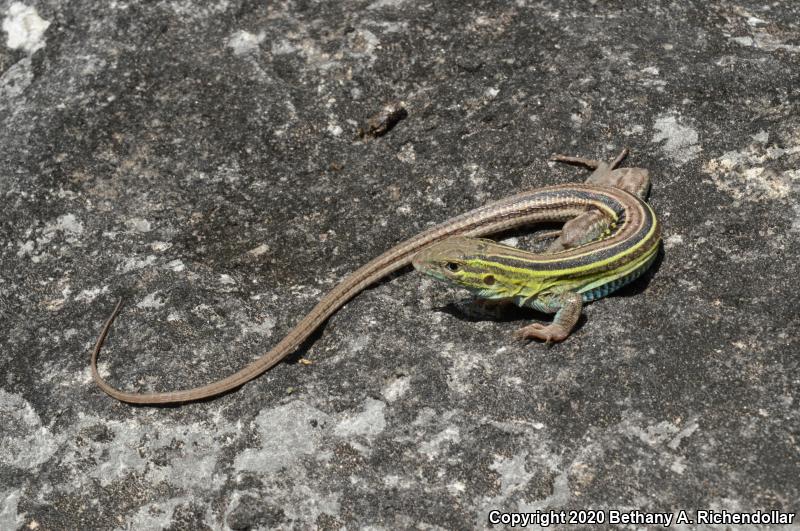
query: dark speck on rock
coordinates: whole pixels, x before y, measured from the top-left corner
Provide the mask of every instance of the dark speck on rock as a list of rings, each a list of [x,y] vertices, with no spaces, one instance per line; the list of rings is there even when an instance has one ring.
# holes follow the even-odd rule
[[[358,132],[360,137],[368,136],[375,137],[379,137],[386,134],[402,120],[409,115],[403,103],[399,101],[393,101],[384,105],[380,110],[368,119],[364,128],[360,128]]]

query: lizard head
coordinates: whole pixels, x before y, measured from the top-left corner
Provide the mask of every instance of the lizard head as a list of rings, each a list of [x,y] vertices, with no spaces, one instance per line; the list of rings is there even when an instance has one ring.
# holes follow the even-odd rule
[[[524,286],[517,277],[501,264],[491,258],[492,254],[498,249],[512,249],[490,240],[465,237],[452,237],[433,244],[420,251],[412,260],[413,265],[416,270],[440,280],[455,284],[466,289],[481,298],[492,299],[503,299],[519,295]],[[531,287],[528,280],[527,288]]]

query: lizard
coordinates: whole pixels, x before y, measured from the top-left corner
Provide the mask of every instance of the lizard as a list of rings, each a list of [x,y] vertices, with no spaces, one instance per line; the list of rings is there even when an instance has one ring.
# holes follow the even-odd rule
[[[463,236],[452,237],[433,244],[418,253],[411,262],[416,270],[438,279],[468,289],[485,307],[511,303],[555,315],[552,324],[533,323],[516,331],[515,336],[520,339],[536,339],[551,343],[565,340],[578,321],[584,304],[606,296],[638,278],[651,266],[657,255],[660,242],[660,227],[653,211],[644,201],[650,188],[649,173],[641,168],[613,169],[616,164],[559,155],[554,160],[587,166],[595,170],[585,182],[593,184],[618,187],[626,190],[642,200],[638,216],[643,216],[642,230],[629,239],[620,241],[606,239],[618,224],[632,223],[627,218],[633,211],[608,212],[594,207],[566,222],[560,230],[543,234],[538,237],[558,236],[545,253],[533,253],[489,240]]]
[[[129,392],[115,388],[100,375],[97,368],[97,359],[114,321],[121,311],[123,300],[119,301],[103,325],[91,353],[90,365],[93,378],[100,389],[121,402],[150,405],[184,403],[210,398],[240,387],[272,367],[294,351],[332,315],[360,292],[384,277],[411,264],[415,256],[431,246],[457,236],[480,237],[542,222],[566,222],[576,218],[580,220],[564,227],[551,246],[572,248],[552,254],[558,260],[579,260],[591,267],[629,249],[639,250],[658,246],[659,238],[658,224],[652,209],[636,192],[631,193],[618,185],[629,183],[627,173],[647,177],[646,170],[627,172],[628,168],[616,169],[627,154],[626,148],[612,162],[608,163],[573,157],[557,156],[552,160],[584,165],[595,168],[587,183],[556,185],[524,191],[487,204],[429,228],[385,251],[348,275],[333,288],[268,352],[227,377],[202,386],[175,391],[144,393]],[[583,244],[587,238],[598,241]],[[594,214],[595,209],[603,215]]]

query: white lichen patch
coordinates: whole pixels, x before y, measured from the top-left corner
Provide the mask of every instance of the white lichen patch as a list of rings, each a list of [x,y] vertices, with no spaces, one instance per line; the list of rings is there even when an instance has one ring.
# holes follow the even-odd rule
[[[249,321],[241,325],[241,330],[243,334],[248,333],[253,333],[266,338],[271,336],[276,323],[274,318],[268,317],[258,322]]]
[[[172,243],[160,241],[150,242],[150,247],[152,251],[158,252],[162,252],[170,249],[173,245]]]
[[[797,188],[800,183],[800,172],[788,157],[800,153],[800,143],[788,148],[781,148],[767,145],[768,135],[762,132],[754,136],[752,141],[744,150],[726,152],[722,156],[711,159],[703,166],[703,171],[710,176],[712,183],[719,189],[739,201],[779,200],[788,197],[793,188]]]
[[[78,221],[75,215],[71,214],[67,214],[58,217],[55,221],[44,226],[43,235],[49,238],[56,233],[61,232],[69,236],[76,236],[82,234],[84,229],[82,223]],[[45,241],[47,242],[51,241],[49,239]]]
[[[800,233],[800,204],[796,204],[792,206],[793,216],[792,224],[789,230],[794,233]]]
[[[457,426],[448,426],[428,440],[423,441],[417,446],[420,453],[426,456],[429,460],[433,460],[439,457],[449,445],[457,445],[461,440],[461,435]]]
[[[130,230],[141,233],[148,233],[151,229],[151,223],[147,220],[140,218],[130,218],[125,221],[125,224]]]
[[[342,127],[335,123],[330,123],[328,124],[326,129],[328,133],[335,137],[339,137],[342,133],[343,131]]]
[[[637,438],[643,443],[651,447],[673,452],[678,450],[683,440],[692,436],[699,428],[698,420],[694,418],[683,421],[677,421],[663,420],[658,422],[652,421],[648,423],[638,412],[634,412],[624,417],[619,426],[621,433]]]
[[[0,77],[0,103],[3,99],[11,100],[22,95],[27,87],[33,82],[33,73],[31,59],[27,56],[9,67]]]
[[[271,52],[276,55],[298,54],[305,59],[307,64],[325,72],[339,63],[331,58],[331,54],[325,52],[311,38],[304,38],[298,41],[292,41],[284,39],[273,41],[271,45]]]
[[[360,436],[372,437],[377,435],[385,429],[386,424],[384,412],[386,405],[384,402],[369,398],[365,402],[363,412],[354,414],[346,413],[336,426],[334,430],[335,434],[341,437]]]
[[[487,180],[486,176],[487,174],[486,169],[474,163],[466,163],[463,168],[467,172],[469,181],[473,187],[479,189],[484,186]]]
[[[166,304],[161,298],[158,290],[145,296],[140,302],[136,304],[136,307],[141,309],[148,308],[153,308],[157,309],[162,307]]]
[[[407,394],[411,387],[409,376],[402,376],[393,379],[385,385],[382,391],[383,397],[389,402],[393,402],[401,398]]]
[[[228,477],[219,471],[218,462],[221,442],[233,439],[235,428],[225,425],[225,421],[182,424],[156,420],[149,421],[143,418],[120,421],[81,414],[76,428],[80,444],[70,444],[70,449],[62,458],[62,463],[65,467],[84,471],[73,475],[73,486],[78,490],[94,480],[104,487],[135,474],[142,475],[153,484],[164,482],[181,488],[194,490],[201,486],[205,490],[219,489]]]
[[[324,431],[321,427],[328,423],[328,415],[300,401],[295,402],[262,411],[253,421],[260,440],[260,446],[246,449],[235,458],[233,466],[237,472],[251,472],[268,476],[280,470],[293,467],[302,458],[315,455],[322,444]]]
[[[196,500],[192,497],[176,497],[169,499],[148,503],[138,508],[139,509],[125,520],[125,528],[132,529],[163,529],[169,527],[173,523],[173,516],[180,507],[196,507]],[[197,522],[193,524],[197,526],[211,529],[214,522],[214,517],[211,508],[206,505],[203,517],[205,526],[199,526]]]
[[[232,48],[234,55],[239,56],[257,52],[259,49],[259,45],[265,40],[266,35],[263,31],[255,34],[242,30],[233,33],[229,38],[227,43],[230,48]]]
[[[33,255],[35,248],[35,241],[30,240],[23,242],[17,242],[18,249],[16,255],[20,258],[27,255]],[[37,259],[33,261],[38,261]]]
[[[770,52],[780,50],[792,53],[800,53],[800,46],[793,43],[793,34],[787,31],[779,20],[762,18],[770,14],[768,8],[759,11],[757,16],[743,6],[739,5],[734,8],[733,12],[739,20],[734,25],[735,29],[728,38],[732,42],[744,47],[751,47]],[[747,27],[741,26],[740,21],[745,23]],[[784,37],[791,36],[788,40]]]
[[[127,273],[135,270],[147,268],[151,265],[156,262],[156,257],[152,255],[149,255],[143,258],[129,258],[125,260],[121,267],[123,272]]]
[[[495,461],[488,467],[499,475],[500,479],[500,489],[503,496],[506,497],[517,491],[523,490],[534,476],[533,472],[527,470],[527,452],[523,452],[509,458],[502,456],[495,456]]]
[[[249,254],[256,257],[261,256],[267,253],[270,249],[269,245],[265,244],[262,244],[248,251],[248,255]]]
[[[6,46],[13,50],[19,49],[32,53],[46,45],[44,35],[51,22],[41,18],[34,7],[27,6],[19,2],[13,2],[9,8],[2,24],[2,28],[7,34]]]
[[[626,136],[639,135],[643,133],[645,129],[641,124],[632,124],[622,130],[622,133]]]
[[[356,57],[363,57],[368,59],[371,65],[377,58],[375,51],[380,45],[380,41],[375,34],[368,30],[362,28],[348,34],[348,43],[350,47],[350,55]]]
[[[24,470],[34,470],[50,459],[59,447],[60,441],[47,428],[43,426],[40,418],[31,405],[19,395],[9,393],[0,389],[0,439],[0,464],[6,466]]]
[[[82,301],[91,302],[95,300],[99,295],[104,294],[109,292],[108,286],[101,287],[103,288],[97,287],[98,288],[85,289],[78,293],[75,297],[74,301]]]
[[[640,72],[642,74],[639,81],[643,86],[650,87],[655,87],[659,91],[663,91],[667,84],[666,80],[661,78],[661,73],[658,67],[652,66],[643,68]]]
[[[28,238],[36,234],[35,239],[18,243],[17,257],[29,256],[32,262],[37,263],[50,257],[50,251],[58,252],[63,242],[70,244],[80,244],[79,236],[83,234],[84,229],[83,225],[74,214],[65,214],[47,223],[40,229],[29,228],[24,235]]]
[[[528,512],[567,505],[571,495],[568,477],[572,471],[563,470],[560,458],[549,450],[546,441],[539,436],[534,436],[529,441],[529,448],[511,455],[496,455],[489,468],[496,474],[499,485],[495,495],[483,497],[477,508],[476,522],[482,524],[488,511],[493,507],[507,506],[512,499],[519,511]],[[531,481],[539,475],[541,469],[550,470],[554,475],[551,494],[543,498],[526,499],[526,493]]]
[[[408,163],[412,163],[416,161],[416,154],[414,146],[412,143],[406,143],[401,147],[396,156],[401,162]]]
[[[651,141],[657,143],[663,142],[662,149],[666,156],[678,165],[682,165],[696,158],[702,150],[698,143],[699,136],[696,130],[682,122],[676,114],[670,113],[658,116],[653,126],[654,132]]]
[[[175,259],[165,264],[165,268],[177,273],[184,271],[186,268],[185,264],[179,259]]]
[[[284,38],[272,39],[270,45],[272,55],[279,55],[296,54],[303,58],[308,66],[324,72],[340,66],[343,59],[350,58],[363,61],[370,66],[376,61],[377,57],[376,53],[380,47],[380,41],[376,35],[370,31],[362,28],[357,28],[346,34],[346,46],[334,52],[325,51],[324,41],[322,42],[308,34],[306,28],[297,27],[297,31],[286,33]],[[317,87],[320,92],[329,90],[322,84]]]
[[[672,234],[663,239],[665,248],[669,249],[682,246],[684,243],[684,239],[682,235],[678,234]]]
[[[23,515],[18,514],[18,505],[20,494],[20,490],[17,489],[13,490],[4,490],[0,491],[0,529],[18,529],[23,524],[24,520]]]
[[[731,41],[742,46],[760,49],[770,52],[780,50],[792,53],[800,53],[800,46],[793,44],[789,44],[764,30],[759,29],[753,32],[752,36],[739,36],[730,38]]]
[[[288,522],[317,522],[319,517],[324,514],[340,518],[341,506],[340,500],[341,494],[337,492],[330,493],[326,490],[317,490],[315,482],[308,481],[306,482],[294,482],[290,488],[283,488],[279,491],[273,491],[270,495],[265,497],[261,492],[254,489],[250,491],[241,490],[235,491],[225,513],[229,514],[237,510],[241,499],[246,495],[259,499],[264,506],[275,506],[280,508]],[[312,524],[298,528],[316,528]]]
[[[367,7],[368,10],[372,10],[386,8],[401,8],[408,0],[376,0]]]

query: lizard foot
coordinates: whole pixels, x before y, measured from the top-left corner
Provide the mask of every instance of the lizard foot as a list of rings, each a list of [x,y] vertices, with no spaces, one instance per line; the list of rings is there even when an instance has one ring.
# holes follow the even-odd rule
[[[546,325],[539,323],[533,323],[517,330],[513,335],[519,339],[536,339],[544,341],[548,344],[550,343],[563,341],[569,334],[569,330],[562,326],[555,324]]]

